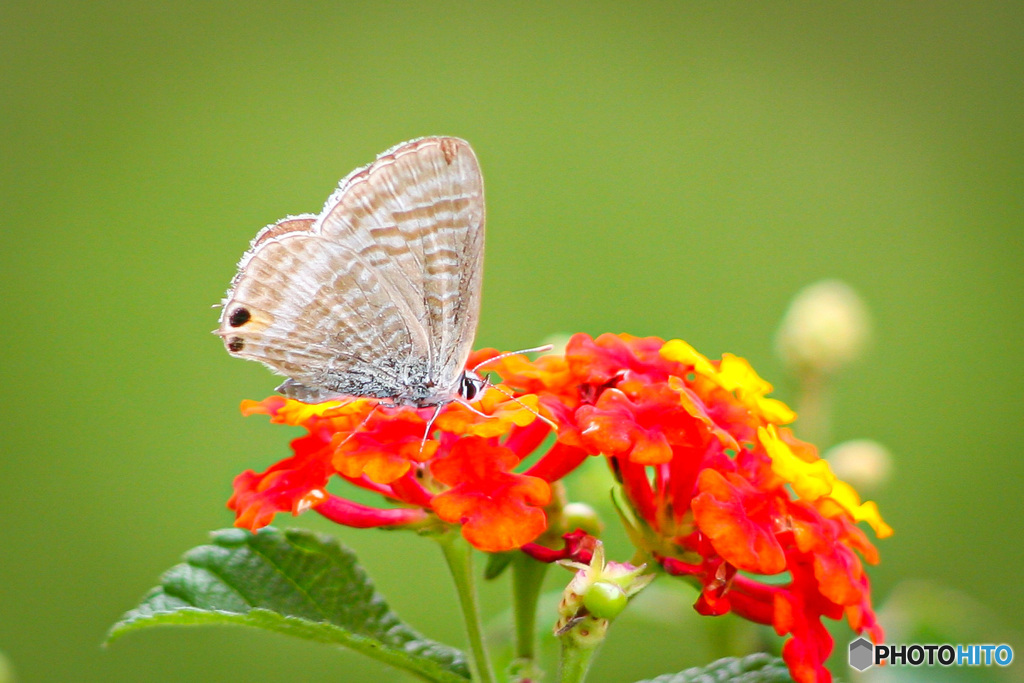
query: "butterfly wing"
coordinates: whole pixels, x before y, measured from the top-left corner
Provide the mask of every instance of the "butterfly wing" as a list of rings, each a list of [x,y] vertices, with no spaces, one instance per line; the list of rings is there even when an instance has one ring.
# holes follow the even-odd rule
[[[454,389],[471,349],[479,315],[485,230],[485,210],[482,175],[475,155],[467,142],[456,138],[432,137],[406,143],[384,153],[373,165],[346,178],[327,204],[318,225],[322,234],[355,245],[360,256],[390,282],[414,317],[426,332],[427,347],[416,350],[428,360],[428,374],[437,384],[439,393]]]
[[[292,217],[263,229],[243,258],[226,300],[218,331],[231,354],[260,361],[291,379],[279,388],[292,397],[315,401],[339,395],[377,396],[421,405],[446,399],[454,393],[473,340],[479,311],[484,231],[483,179],[469,143],[453,138],[426,138],[397,146],[380,156],[374,163],[349,175],[328,201],[319,217]]]

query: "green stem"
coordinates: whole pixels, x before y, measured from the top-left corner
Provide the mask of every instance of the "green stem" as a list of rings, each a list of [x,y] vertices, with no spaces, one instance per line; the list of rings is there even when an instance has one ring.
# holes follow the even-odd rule
[[[800,384],[796,409],[799,416],[799,430],[802,438],[824,449],[828,444],[831,428],[832,389],[831,378],[818,373],[806,372],[799,378]]]
[[[559,676],[559,683],[580,683],[584,680],[597,648],[587,647],[581,647],[573,641],[571,636],[562,636],[561,658]]]
[[[533,660],[535,656],[535,642],[537,605],[544,578],[549,567],[547,563],[538,561],[520,552],[512,562],[512,582],[516,635],[516,658]]]
[[[451,531],[437,538],[452,576],[457,592],[470,647],[470,664],[472,679],[480,683],[495,683],[495,678],[485,645],[472,564],[472,549],[457,531]]]

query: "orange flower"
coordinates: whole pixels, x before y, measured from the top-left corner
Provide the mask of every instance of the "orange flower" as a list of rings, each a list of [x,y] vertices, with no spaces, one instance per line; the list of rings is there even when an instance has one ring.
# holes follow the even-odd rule
[[[783,402],[767,397],[772,388],[744,359],[727,354],[719,361],[710,360],[680,340],[603,335],[595,339],[577,334],[567,345],[564,364],[557,359],[534,363],[499,360],[492,364],[509,386],[531,390],[559,423],[558,442],[564,449],[605,456],[619,481],[634,521],[629,535],[640,548],[654,556],[669,573],[689,578],[702,589],[695,608],[703,614],[735,613],[756,622],[773,625],[779,634],[789,636],[782,653],[797,682],[830,681],[824,662],[832,648],[832,640],[820,619],[846,617],[853,629],[880,641],[882,635],[870,603],[870,588],[861,562],[877,563],[877,552],[855,523],[865,520],[881,538],[892,533],[873,502],[862,503],[851,486],[837,479],[812,445],[799,441],[784,426],[797,417]],[[768,583],[741,572],[762,575],[790,574],[789,583]],[[524,549],[539,559],[560,554],[531,545]]]
[[[697,525],[706,536],[714,549],[720,556],[738,569],[765,575],[776,574],[785,570],[786,562],[783,550],[774,534],[773,521],[781,512],[773,500],[762,500],[757,491],[746,479],[734,473],[723,475],[717,470],[708,468],[701,471],[698,482],[699,494],[691,500]]]
[[[475,546],[483,551],[495,552],[519,547],[533,540],[546,529],[546,517],[540,508],[550,501],[550,487],[546,481],[537,477],[518,474],[510,471],[521,459],[508,447],[490,445],[480,438],[459,439],[447,456],[431,463],[430,470],[436,479],[451,488],[431,498],[431,506],[442,520],[463,525],[463,534]]]
[[[361,527],[384,526],[458,525],[472,545],[489,552],[520,548],[539,560],[585,559],[595,546],[581,531],[564,535],[565,548],[559,551],[532,542],[548,529],[544,507],[551,498],[549,483],[568,475],[588,457],[604,457],[620,483],[631,539],[667,571],[695,583],[702,590],[694,608],[704,615],[734,613],[788,636],[782,653],[795,680],[806,683],[831,680],[824,664],[833,644],[821,618],[846,619],[855,631],[883,638],[871,605],[869,584],[862,562],[876,564],[879,555],[857,523],[866,522],[880,539],[892,533],[872,501],[862,502],[852,487],[837,478],[813,446],[796,438],[785,426],[797,417],[783,402],[768,397],[772,387],[744,359],[727,354],[720,360],[710,360],[682,341],[605,334],[594,339],[578,333],[569,342],[563,355],[545,355],[534,361],[488,349],[473,353],[468,367],[482,363],[504,382],[481,393],[470,407],[456,401],[443,407],[426,436],[433,409],[389,408],[369,399],[309,405],[276,397],[243,404],[243,412],[269,414],[273,422],[303,426],[308,433],[292,443],[294,455],[259,474],[249,471],[238,476],[229,506],[237,512],[237,525],[253,529],[267,524],[276,513],[314,509],[338,523]],[[382,496],[393,507],[369,507],[326,492],[327,483],[336,477]],[[524,461],[542,447],[551,432],[548,421],[558,424],[555,442],[526,468]],[[760,576],[789,574],[787,582],[765,582]]]
[[[443,407],[426,436],[427,423],[433,416],[434,408],[386,407],[373,400],[333,401],[312,405],[278,397],[242,403],[243,414],[268,414],[273,422],[305,427],[307,434],[291,443],[294,455],[259,474],[249,470],[236,478],[228,507],[236,511],[236,526],[255,530],[270,523],[277,512],[300,513],[310,508],[337,522],[356,527],[423,525],[438,520],[461,526],[464,536],[479,549],[494,552],[517,548],[539,536],[547,528],[543,507],[550,498],[549,480],[542,475],[517,474],[512,470],[541,444],[551,428],[536,417],[539,406],[536,396],[522,395],[511,398],[511,391],[490,388],[475,399],[471,407],[454,402]],[[358,504],[325,491],[333,476],[380,495],[389,503],[400,507],[374,507]],[[572,468],[554,468],[562,474]]]

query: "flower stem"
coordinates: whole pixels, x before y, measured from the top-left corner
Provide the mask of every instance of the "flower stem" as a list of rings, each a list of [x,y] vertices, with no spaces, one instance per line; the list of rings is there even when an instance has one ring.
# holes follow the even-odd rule
[[[573,637],[562,637],[561,657],[559,675],[559,683],[582,683],[589,669],[596,647],[582,647],[578,644],[573,642]]]
[[[808,371],[802,374],[799,380],[799,394],[796,404],[797,412],[800,418],[800,433],[803,438],[822,447],[828,446],[831,428],[832,388],[830,378],[822,374]]]
[[[485,645],[472,564],[472,549],[456,530],[437,537],[452,576],[457,592],[470,647],[470,667],[473,681],[481,683],[495,683],[495,678]]]
[[[513,608],[515,619],[515,665],[517,670],[535,672],[536,617],[538,600],[549,564],[537,561],[524,553],[518,553],[512,562],[512,578]],[[536,678],[533,672],[527,678]]]

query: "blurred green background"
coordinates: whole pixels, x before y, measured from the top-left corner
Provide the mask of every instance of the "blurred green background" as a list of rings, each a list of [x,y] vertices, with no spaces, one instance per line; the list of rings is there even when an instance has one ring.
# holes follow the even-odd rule
[[[2,200],[2,455],[0,459],[0,649],[18,681],[263,681],[392,679],[390,670],[356,655],[250,630],[165,629],[135,634],[101,650],[104,633],[188,549],[233,520],[224,506],[233,476],[247,468],[262,469],[287,454],[288,430],[238,415],[239,400],[268,396],[276,380],[259,365],[230,359],[210,331],[237,260],[258,228],[289,213],[317,212],[340,178],[395,143],[426,134],[456,134],[473,142],[484,169],[488,193],[487,273],[478,345],[521,349],[559,332],[623,332],[685,338],[711,357],[729,351],[748,357],[784,400],[791,398],[771,337],[793,293],[819,278],[838,277],[853,285],[871,306],[877,334],[869,354],[841,379],[834,420],[835,439],[874,437],[894,452],[896,474],[875,497],[897,535],[878,544],[884,561],[870,572],[882,608],[918,579],[956,592],[931,608],[948,619],[980,618],[986,639],[1022,645],[1021,533],[1024,225],[1024,3],[550,4],[365,3],[14,2],[0,4],[0,196]],[[329,529],[354,548],[399,613],[432,638],[463,644],[440,552],[428,541],[405,534]],[[594,681],[630,680],[703,663],[711,621],[691,617],[691,594],[679,593],[657,615],[623,617],[595,666]],[[508,585],[501,581],[483,590],[496,629]],[[309,515],[277,523],[329,528]],[[839,627],[837,647],[844,650],[850,631]]]

